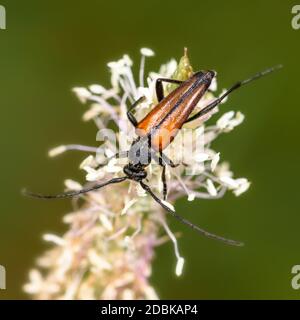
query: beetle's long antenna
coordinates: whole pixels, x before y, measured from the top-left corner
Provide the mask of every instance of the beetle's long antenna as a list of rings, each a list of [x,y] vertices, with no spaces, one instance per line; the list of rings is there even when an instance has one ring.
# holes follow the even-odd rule
[[[240,87],[260,78],[281,68],[282,68],[282,65],[278,65],[257,73],[251,77],[247,79],[236,83],[232,86],[223,94],[218,98],[191,117],[184,123],[186,123],[196,119],[206,114],[216,107],[219,104],[232,92]]]
[[[82,189],[78,191],[74,191],[53,195],[45,195],[33,193],[29,191],[25,190],[22,191],[22,195],[23,194],[30,197],[42,199],[56,199],[69,198],[83,194],[87,193],[91,191],[99,189],[110,184],[113,184],[125,181],[129,177],[125,176],[118,178],[114,178],[104,183],[95,185],[95,186],[87,188]]]
[[[152,198],[159,204],[169,213],[175,218],[182,223],[186,225],[195,230],[202,235],[206,236],[206,237],[214,239],[225,243],[229,245],[237,246],[241,246],[245,245],[241,242],[240,242],[222,237],[211,233],[195,225],[189,221],[179,215],[174,211],[162,202],[153,192],[148,185],[147,185],[141,181],[140,184],[145,191],[149,193]]]

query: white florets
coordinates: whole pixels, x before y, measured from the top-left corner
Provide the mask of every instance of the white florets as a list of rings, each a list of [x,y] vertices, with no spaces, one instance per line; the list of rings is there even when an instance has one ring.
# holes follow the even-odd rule
[[[177,261],[175,271],[178,277],[183,273],[184,260],[179,253],[177,239],[168,226],[164,214],[140,186],[134,182],[128,182],[83,196],[84,204],[81,208],[65,217],[63,221],[71,225],[71,229],[61,238],[55,235],[45,235],[44,239],[58,246],[48,253],[40,260],[40,265],[47,266],[48,274],[44,277],[35,269],[30,274],[30,283],[25,286],[26,291],[41,298],[91,298],[96,299],[157,298],[155,291],[148,283],[155,246],[163,242],[159,235],[159,226],[163,228],[173,243]],[[239,112],[229,111],[218,118],[215,125],[206,126],[204,122],[211,114],[202,119],[191,124],[185,136],[176,138],[166,152],[173,160],[181,153],[187,166],[181,165],[176,168],[167,170],[168,198],[164,204],[174,210],[174,203],[177,198],[186,196],[189,201],[220,198],[230,189],[237,197],[245,192],[251,184],[244,178],[234,178],[227,163],[221,161],[220,153],[212,150],[212,143],[219,135],[230,131],[243,122],[244,116]],[[106,129],[111,121],[119,128],[116,141],[124,143],[124,136],[128,146],[135,137],[135,133],[128,120],[126,114],[131,103],[144,94],[146,98],[134,114],[139,120],[148,113],[157,102],[155,91],[155,80],[159,77],[171,77],[178,66],[174,59],[161,66],[158,72],[149,72],[145,78],[145,59],[154,56],[154,51],[142,47],[139,77],[139,84],[136,83],[132,70],[133,61],[126,54],[120,60],[107,63],[111,75],[111,89],[94,83],[87,88],[78,87],[73,89],[80,101],[88,106],[83,118],[86,121],[93,121],[99,130]],[[126,159],[107,159],[115,154],[115,142],[108,139],[100,148],[87,146],[75,145],[60,146],[51,150],[48,155],[54,157],[68,150],[76,150],[93,153],[83,160],[79,167],[86,173],[86,182],[102,181],[122,175],[122,169]],[[148,168],[148,184],[159,197],[162,190],[161,180],[161,168],[154,162]],[[197,105],[198,111],[215,98],[209,91]],[[68,190],[79,190],[82,185],[72,180],[66,180],[65,185]],[[200,149],[189,143],[183,144],[181,140],[192,141],[203,141]],[[217,91],[217,82],[215,79],[210,87],[210,91]]]

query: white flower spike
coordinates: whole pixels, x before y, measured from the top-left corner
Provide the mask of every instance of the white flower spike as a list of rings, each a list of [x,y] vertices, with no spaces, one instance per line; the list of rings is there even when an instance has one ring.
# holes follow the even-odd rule
[[[29,273],[29,282],[23,289],[37,299],[158,299],[157,294],[150,281],[153,260],[156,246],[164,242],[161,237],[161,227],[165,230],[166,235],[173,243],[176,260],[175,275],[182,276],[185,259],[180,255],[176,236],[168,227],[166,215],[140,185],[132,181],[125,181],[86,194],[77,201],[73,201],[74,211],[63,218],[69,229],[62,237],[47,233],[43,238],[54,246],[38,260],[38,265],[45,270],[41,274],[36,268]],[[159,77],[186,76],[192,69],[185,55],[178,64],[174,58],[158,68],[159,71],[145,73],[145,59],[154,56],[154,52],[147,48],[142,48],[138,84],[132,70],[133,60],[126,54],[120,60],[107,63],[111,76],[111,86],[92,84],[88,88],[78,87],[72,89],[82,103],[87,105],[84,115],[84,121],[94,121],[98,130],[105,129],[112,124],[125,133],[126,139],[131,142],[136,136],[134,130],[126,130],[129,123],[126,113],[133,101],[143,95],[147,98],[135,111],[137,119],[142,119],[153,107],[157,101],[155,90],[155,80]],[[219,135],[229,131],[243,122],[244,116],[240,113],[231,111],[224,114],[215,125],[206,126],[204,119],[191,123],[192,136],[196,136],[196,140],[202,142],[201,153],[194,143],[182,144],[180,139],[175,139],[170,146],[170,154],[187,156],[187,165],[183,165],[167,170],[168,196],[164,204],[173,211],[176,199],[186,196],[189,201],[204,199],[214,199],[223,196],[228,189],[238,196],[247,190],[251,184],[244,178],[235,178],[227,163],[220,161],[220,153],[212,149],[213,142]],[[76,150],[90,154],[82,162],[79,167],[86,172],[86,184],[90,186],[117,177],[123,176],[121,161],[113,159],[108,162],[105,158],[113,155],[115,151],[111,145],[100,148],[78,145],[64,145],[50,150],[49,155],[53,157],[69,150]],[[161,177],[161,167],[154,162],[148,167],[148,182],[155,194],[161,198],[161,187],[158,182]],[[208,92],[203,97],[195,109],[200,110],[209,102],[216,98],[212,92]],[[68,178],[64,183],[69,190],[79,190],[82,185]],[[217,88],[217,81],[213,80],[210,88],[214,93]],[[166,94],[174,89],[174,85],[165,85]],[[121,140],[124,135],[118,134],[116,143],[121,144]],[[205,119],[212,115],[208,114]]]

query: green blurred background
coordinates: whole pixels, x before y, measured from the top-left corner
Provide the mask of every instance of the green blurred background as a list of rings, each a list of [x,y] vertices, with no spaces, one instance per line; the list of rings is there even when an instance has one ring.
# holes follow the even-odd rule
[[[291,8],[297,2],[285,0],[245,1],[156,1],[40,1],[29,0],[23,1],[3,0],[7,13],[7,31],[0,31],[1,164],[0,263],[7,269],[7,290],[0,292],[0,299],[25,298],[22,287],[35,260],[48,246],[40,239],[43,233],[50,231],[60,234],[65,230],[60,218],[71,209],[70,201],[44,202],[20,197],[20,187],[27,186],[34,190],[61,191],[64,178],[84,179],[77,165],[85,155],[73,153],[51,160],[47,158],[47,149],[62,143],[94,144],[96,131],[93,125],[82,123],[81,118],[84,108],[70,92],[72,86],[96,83],[108,84],[109,78],[106,63],[128,53],[137,60],[140,48],[146,46],[155,50],[156,57],[147,60],[148,69],[154,69],[171,57],[180,57],[183,47],[188,46],[194,69],[211,68],[218,71],[220,87],[227,87],[235,81],[274,64],[283,63],[284,69],[234,93],[224,109],[241,110],[246,116],[246,122],[233,132],[220,138],[214,146],[229,160],[236,175],[248,177],[252,182],[251,190],[239,198],[229,194],[219,201],[180,201],[176,207],[192,221],[212,231],[245,241],[245,248],[234,248],[200,237],[175,221],[170,221],[174,230],[182,230],[180,248],[186,259],[185,273],[180,279],[174,276],[175,259],[171,242],[158,249],[154,267],[153,282],[162,298],[233,299],[299,299],[300,291],[293,290],[290,284],[292,265],[300,264],[299,157],[299,75],[300,32],[291,28]]]

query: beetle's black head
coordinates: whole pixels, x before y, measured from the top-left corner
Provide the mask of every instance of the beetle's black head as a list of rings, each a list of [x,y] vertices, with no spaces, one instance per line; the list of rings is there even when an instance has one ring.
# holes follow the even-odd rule
[[[135,164],[130,163],[126,165],[123,170],[126,175],[129,178],[135,181],[139,182],[146,178],[147,177],[147,173],[145,170],[145,165],[144,167],[141,163]]]

